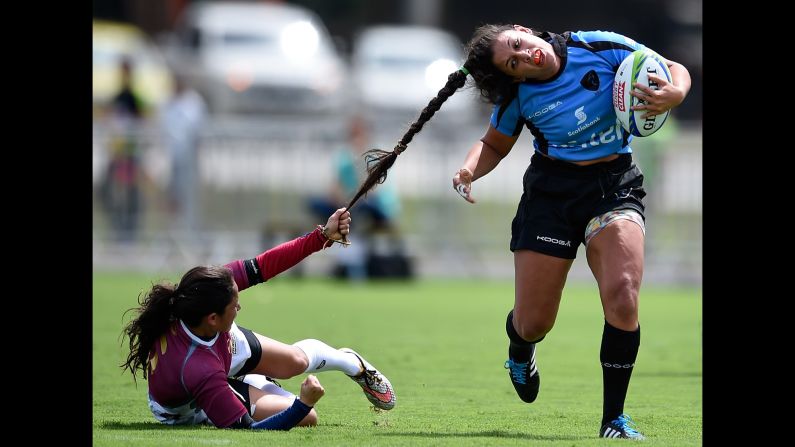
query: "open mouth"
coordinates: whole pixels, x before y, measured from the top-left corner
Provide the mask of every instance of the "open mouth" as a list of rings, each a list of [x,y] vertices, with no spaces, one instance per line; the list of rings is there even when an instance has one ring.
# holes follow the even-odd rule
[[[538,66],[542,66],[544,62],[545,58],[545,56],[542,51],[541,49],[536,49],[533,54],[533,63]]]

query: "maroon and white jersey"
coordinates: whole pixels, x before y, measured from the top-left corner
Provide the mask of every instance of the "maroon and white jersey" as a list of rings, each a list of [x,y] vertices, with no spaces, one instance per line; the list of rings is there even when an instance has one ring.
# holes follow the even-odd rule
[[[156,342],[151,351],[148,380],[150,407],[158,420],[168,424],[185,424],[204,423],[208,417],[210,422],[219,427],[226,427],[243,416],[247,410],[228,383],[227,379],[232,359],[232,346],[234,338],[227,332],[218,333],[211,341],[205,341],[195,336],[180,320],[173,323],[164,335]]]
[[[204,341],[193,334],[182,321],[177,321],[151,346],[148,376],[149,406],[158,421],[168,424],[197,424],[209,422],[218,427],[226,427],[242,417],[247,410],[227,381],[228,376],[237,374],[251,355],[251,349],[244,335],[234,322],[229,332],[219,333],[211,341]],[[249,260],[236,260],[225,265],[231,269],[239,291],[267,280],[295,265],[309,255],[327,246],[328,242],[318,228],[311,232],[277,246]]]

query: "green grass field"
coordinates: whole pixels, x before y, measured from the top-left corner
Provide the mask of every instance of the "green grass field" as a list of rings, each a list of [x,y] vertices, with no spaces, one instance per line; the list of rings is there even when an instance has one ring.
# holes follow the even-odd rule
[[[289,343],[313,337],[337,347],[353,347],[390,378],[397,395],[397,406],[390,412],[374,412],[358,386],[341,373],[328,372],[317,375],[327,392],[316,408],[320,419],[318,427],[293,429],[288,432],[219,430],[211,427],[167,427],[156,422],[147,407],[146,382],[140,379],[136,388],[131,376],[118,367],[128,352],[119,339],[125,310],[136,305],[138,296],[157,276],[95,273],[93,283],[93,444],[148,446],[255,445],[407,445],[523,445],[578,446],[626,443],[631,441],[598,439],[597,434],[601,417],[602,380],[599,356],[603,319],[595,285],[568,284],[555,328],[538,347],[537,360],[542,379],[539,397],[533,404],[525,404],[517,398],[503,365],[507,354],[507,337],[504,330],[505,317],[513,302],[513,285],[511,281],[449,280],[353,285],[325,280],[278,278],[243,292],[238,323],[262,334]],[[675,446],[702,445],[702,310],[700,289],[643,287],[640,302],[642,332],[641,345],[625,408],[647,437],[645,445]],[[296,393],[303,376],[280,382],[287,389]],[[176,273],[166,279],[178,280]]]

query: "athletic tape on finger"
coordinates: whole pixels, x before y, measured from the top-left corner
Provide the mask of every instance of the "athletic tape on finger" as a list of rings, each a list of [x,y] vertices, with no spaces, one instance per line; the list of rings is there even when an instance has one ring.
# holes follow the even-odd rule
[[[456,190],[463,198],[467,198],[467,194],[464,190],[465,186],[463,183],[457,185]]]

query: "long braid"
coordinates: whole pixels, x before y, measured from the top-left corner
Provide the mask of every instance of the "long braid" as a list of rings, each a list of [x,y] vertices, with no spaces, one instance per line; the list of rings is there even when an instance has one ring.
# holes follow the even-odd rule
[[[425,123],[430,120],[446,100],[460,88],[464,86],[468,72],[466,66],[450,74],[446,84],[422,111],[419,117],[409,128],[392,151],[385,151],[377,149],[371,149],[364,154],[368,172],[368,176],[346,208],[350,210],[356,202],[377,184],[383,183],[387,177],[387,172],[393,165],[398,155],[404,151],[415,135],[421,131]]]
[[[398,155],[404,151],[415,135],[421,131],[425,123],[430,119],[446,100],[465,84],[467,76],[471,75],[475,85],[479,89],[481,98],[492,104],[506,104],[515,94],[517,85],[512,78],[496,69],[492,61],[494,43],[502,32],[513,29],[513,25],[506,24],[496,25],[481,25],[466,46],[467,60],[460,69],[450,74],[446,84],[430,102],[391,152],[377,149],[368,150],[364,155],[369,174],[347,207],[348,211],[363,196],[377,184],[383,183],[386,179],[388,171],[394,163]],[[542,32],[532,31],[534,36],[542,36]]]

